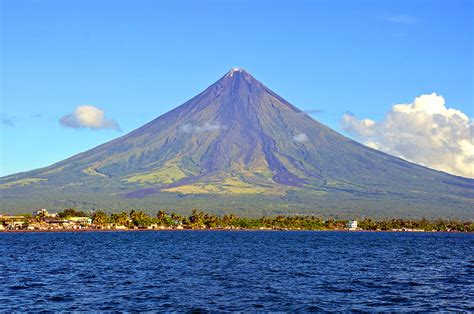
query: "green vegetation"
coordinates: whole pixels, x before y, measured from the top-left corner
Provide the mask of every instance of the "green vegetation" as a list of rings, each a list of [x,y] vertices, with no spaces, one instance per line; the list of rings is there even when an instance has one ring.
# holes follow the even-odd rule
[[[111,222],[117,225],[120,225],[128,227],[130,225],[130,221],[129,216],[126,212],[121,212],[123,213],[115,213],[111,214],[110,218],[110,222]]]
[[[98,211],[94,213],[91,218],[92,218],[92,223],[96,225],[105,225],[109,222],[109,218],[107,214],[103,211]]]
[[[169,214],[162,210],[158,211],[155,216],[150,216],[139,210],[108,214],[104,210],[99,210],[89,215],[82,211],[69,208],[58,214],[59,217],[90,217],[92,221],[92,227],[101,229],[105,228],[110,229],[120,228],[141,229],[237,229],[264,230],[346,230],[348,220],[336,219],[325,219],[312,215],[296,215],[288,216],[280,215],[272,217],[249,218],[239,217],[233,214],[216,215],[194,209],[190,215],[186,216],[173,212]],[[358,222],[358,230],[377,231],[445,231],[474,232],[474,222],[470,221],[413,219],[395,219],[375,220],[367,218]],[[23,215],[25,223],[31,221],[31,215]],[[4,223],[9,222],[4,219]]]
[[[12,181],[6,183],[0,184],[0,188],[6,188],[17,187],[26,186],[35,183],[36,183],[48,180],[44,178],[26,178],[24,179],[23,179]]]
[[[88,217],[91,215],[89,214],[88,214],[83,211],[77,210],[73,208],[66,208],[68,209],[64,209],[63,211],[58,213],[57,215],[59,218],[78,217]]]
[[[474,232],[474,222],[462,222],[455,220],[445,220],[439,219],[431,221],[425,219],[415,220],[394,219],[386,220],[381,220],[377,221],[370,219],[365,219],[359,222],[359,227],[364,230],[382,230],[382,231],[395,229],[400,230],[414,230],[437,231],[444,231],[451,230],[463,232]]]
[[[160,169],[148,172],[136,174],[129,177],[124,180],[130,183],[153,184],[161,183],[169,184],[177,181],[186,177],[186,173],[181,170],[178,166],[174,164],[170,164]]]
[[[435,195],[413,208],[414,199],[408,197],[404,198],[390,194],[378,195],[376,200],[370,196],[362,194],[355,198],[349,199],[350,192],[342,191],[330,191],[311,190],[303,191],[291,190],[285,195],[253,194],[187,194],[160,192],[136,198],[125,198],[123,193],[117,193],[116,190],[129,191],[126,187],[115,185],[108,181],[100,182],[93,181],[83,185],[67,186],[45,192],[34,189],[32,185],[8,191],[0,190],[0,212],[11,214],[18,214],[31,211],[36,208],[46,208],[50,211],[60,212],[65,208],[75,208],[86,212],[102,209],[109,213],[120,212],[124,209],[135,208],[142,210],[149,215],[155,215],[158,208],[168,212],[173,212],[183,215],[189,215],[193,208],[217,215],[234,214],[244,217],[258,218],[264,216],[274,216],[281,215],[290,216],[313,215],[326,218],[362,220],[363,216],[381,220],[394,218],[413,219],[420,219],[424,217],[432,220],[440,218],[472,221],[474,217],[472,207],[441,195]]]
[[[162,191],[169,192],[175,192],[185,194],[252,194],[256,194],[268,192],[270,193],[272,192],[270,188],[262,186],[255,184],[250,184],[236,178],[232,177],[228,177],[221,180],[217,182],[206,184],[208,183],[197,183],[190,185],[184,185],[176,187],[165,189]]]

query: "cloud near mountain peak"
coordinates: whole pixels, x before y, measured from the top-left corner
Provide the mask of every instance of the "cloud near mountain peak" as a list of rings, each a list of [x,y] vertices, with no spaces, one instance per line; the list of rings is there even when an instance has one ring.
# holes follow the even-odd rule
[[[474,133],[474,121],[461,111],[456,109],[446,107],[445,99],[440,95],[433,93],[416,97],[412,103],[393,105],[382,121],[376,121],[369,119],[360,119],[351,114],[345,114],[342,119],[341,126],[344,130],[368,146],[441,171],[472,178],[474,174],[474,143],[472,137]]]

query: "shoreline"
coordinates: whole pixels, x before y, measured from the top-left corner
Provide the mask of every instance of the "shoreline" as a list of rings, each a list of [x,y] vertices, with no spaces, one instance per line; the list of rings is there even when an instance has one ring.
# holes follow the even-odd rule
[[[175,231],[181,230],[248,231],[348,231],[423,232],[474,232],[474,222],[451,220],[402,219],[388,218],[384,220],[376,220],[364,217],[361,221],[353,220],[329,218],[325,219],[312,215],[302,216],[297,215],[253,218],[239,217],[233,214],[228,214],[221,216],[193,209],[191,215],[187,216],[174,213],[169,214],[160,209],[154,216],[139,210],[132,210],[109,214],[104,211],[86,212],[70,208],[57,213],[50,213],[45,209],[36,210],[31,214],[15,215],[17,216],[0,215],[0,232],[93,232],[116,231],[160,231],[164,230]]]
[[[67,229],[45,230],[0,230],[0,234],[15,233],[72,233],[115,232],[188,232],[192,231],[205,232],[296,232],[336,232],[359,233],[450,233],[448,234],[455,233],[471,234],[474,232],[452,231],[412,231],[390,230],[355,230],[333,229],[316,229],[312,230],[308,229],[238,229],[171,229],[173,228],[165,229],[92,229],[88,228],[86,229]]]

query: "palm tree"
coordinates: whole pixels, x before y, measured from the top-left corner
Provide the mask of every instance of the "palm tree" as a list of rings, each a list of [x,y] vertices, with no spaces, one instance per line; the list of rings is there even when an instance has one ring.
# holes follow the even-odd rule
[[[178,224],[178,225],[183,223],[183,218],[182,216],[178,214],[173,212],[172,214],[171,212],[171,219],[173,220],[173,224]]]
[[[111,215],[111,219],[116,225],[123,226],[128,226],[130,221],[129,215],[125,212],[120,212],[122,213],[116,214],[115,213]]]
[[[156,218],[156,222],[161,225],[167,225],[167,214],[163,211],[161,210],[157,212]]]
[[[103,211],[97,211],[93,214],[92,219],[93,224],[102,226],[107,224],[109,222],[109,218],[107,214]]]

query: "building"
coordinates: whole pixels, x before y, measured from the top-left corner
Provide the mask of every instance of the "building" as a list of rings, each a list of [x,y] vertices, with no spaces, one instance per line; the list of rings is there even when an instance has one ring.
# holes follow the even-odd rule
[[[7,229],[10,230],[20,230],[24,228],[25,222],[21,221],[12,221],[7,225]]]
[[[49,217],[54,218],[52,217],[57,217],[57,213],[49,213],[45,208],[37,210],[34,212],[34,216],[41,217]]]
[[[347,223],[347,228],[350,230],[357,230],[358,228],[358,226],[357,221],[353,220],[349,221]]]
[[[92,224],[92,218],[88,217],[68,217],[68,221],[71,222],[82,224]]]

